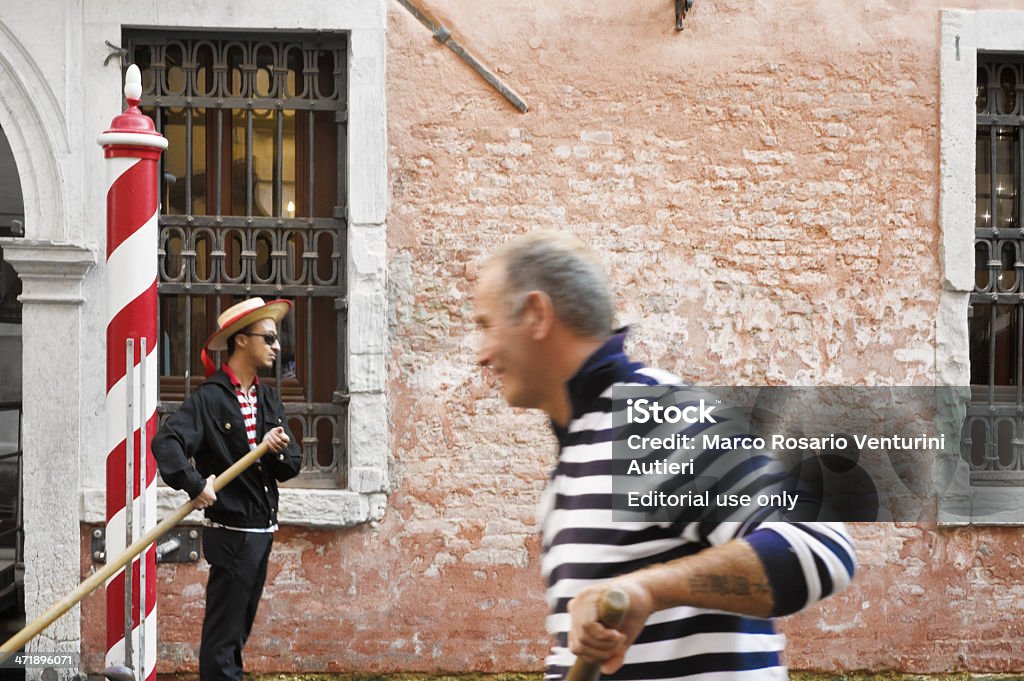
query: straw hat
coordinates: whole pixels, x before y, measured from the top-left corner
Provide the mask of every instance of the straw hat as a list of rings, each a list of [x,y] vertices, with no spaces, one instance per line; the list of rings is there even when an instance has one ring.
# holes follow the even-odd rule
[[[291,300],[279,299],[266,302],[261,298],[254,297],[235,304],[220,314],[217,319],[218,330],[212,334],[206,342],[205,349],[212,351],[222,351],[227,349],[227,339],[251,324],[263,319],[271,319],[278,322],[286,316],[292,307]]]

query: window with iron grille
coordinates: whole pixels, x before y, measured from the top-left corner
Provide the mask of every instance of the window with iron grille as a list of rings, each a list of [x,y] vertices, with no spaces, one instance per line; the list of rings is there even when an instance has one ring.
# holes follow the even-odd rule
[[[1024,232],[1020,223],[1021,210],[1020,199],[1024,181],[1024,57],[982,53],[978,55],[976,149],[975,281],[969,304],[970,373],[972,400],[967,412],[964,451],[971,467],[973,483],[1024,483],[1024,386],[1022,380],[1022,349],[1024,337]]]
[[[341,33],[253,34],[135,30],[124,32],[129,62],[139,65],[143,79],[142,109],[170,141],[161,166],[159,232],[160,414],[172,413],[204,378],[199,354],[221,311],[245,297],[288,298],[294,302],[294,312],[280,324],[282,349],[273,374],[260,378],[278,387],[303,454],[303,471],[293,484],[304,487],[345,487],[346,393],[344,342],[346,321],[345,263],[347,36]]]

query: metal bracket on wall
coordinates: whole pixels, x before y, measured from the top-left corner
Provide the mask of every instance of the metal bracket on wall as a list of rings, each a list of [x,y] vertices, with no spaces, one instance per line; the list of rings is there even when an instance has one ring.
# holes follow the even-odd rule
[[[128,56],[128,49],[112,44],[109,40],[105,40],[104,43],[110,50],[110,52],[104,60],[104,67],[115,57],[119,59],[122,70],[125,68],[125,61]]]
[[[410,0],[397,0],[401,5],[413,15],[416,19],[433,33],[433,38],[450,49],[472,68],[489,84],[511,103],[518,110],[522,113],[528,112],[528,105],[518,94],[499,79],[494,73],[468,52],[455,40],[451,36],[451,31]]]
[[[198,562],[200,554],[202,527],[178,527],[170,530],[162,536],[157,544],[156,555],[156,563],[179,563]],[[105,543],[105,528],[94,528],[91,535],[91,555],[94,563],[106,563],[107,559]]]
[[[688,12],[692,7],[694,0],[675,0],[675,5],[676,23],[675,27],[678,32],[684,29],[683,20]]]

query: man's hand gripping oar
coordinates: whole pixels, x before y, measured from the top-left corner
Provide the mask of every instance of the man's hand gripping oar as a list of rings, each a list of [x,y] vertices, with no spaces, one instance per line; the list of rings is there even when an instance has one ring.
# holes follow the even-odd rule
[[[597,620],[600,624],[609,629],[617,629],[623,624],[630,607],[630,599],[626,592],[613,587],[602,594],[597,604]],[[578,657],[566,677],[566,681],[595,681],[600,677],[602,663],[598,661],[592,661],[583,657]]]

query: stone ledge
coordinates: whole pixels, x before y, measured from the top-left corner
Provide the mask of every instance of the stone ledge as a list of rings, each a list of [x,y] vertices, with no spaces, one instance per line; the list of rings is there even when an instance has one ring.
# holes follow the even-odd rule
[[[281,525],[299,526],[326,529],[345,528],[368,522],[376,522],[383,518],[388,497],[383,493],[362,494],[348,490],[332,490],[281,488],[279,521]],[[101,525],[105,523],[105,491],[97,488],[84,488],[80,494],[81,523]],[[184,493],[160,485],[157,490],[157,521],[168,516],[187,500]],[[200,512],[191,512],[181,524],[201,524],[204,518]]]
[[[81,305],[84,301],[81,291],[81,283],[86,274],[97,262],[97,247],[93,244],[48,241],[5,237],[0,239],[0,246],[4,251],[4,258],[17,272],[22,282],[22,292],[19,298],[23,305],[34,304]]]

